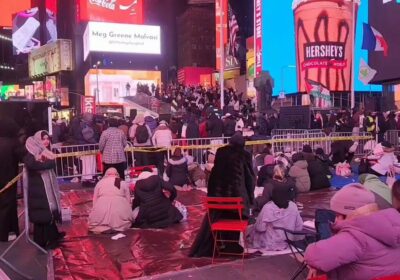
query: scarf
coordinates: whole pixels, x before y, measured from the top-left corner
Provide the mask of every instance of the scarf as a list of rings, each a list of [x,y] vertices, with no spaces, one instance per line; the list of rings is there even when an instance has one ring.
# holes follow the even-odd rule
[[[61,213],[60,192],[59,187],[55,173],[53,169],[49,169],[43,170],[36,171],[41,174],[41,178],[44,184],[46,195],[50,210],[52,214],[55,221],[61,221]],[[54,160],[56,156],[42,144],[42,136],[43,132],[48,134],[47,131],[42,130],[37,132],[36,132],[34,136],[28,138],[25,145],[28,152],[34,156],[37,161],[42,160],[42,156],[47,160]],[[29,183],[27,179],[28,178],[26,168],[24,168],[24,182]]]

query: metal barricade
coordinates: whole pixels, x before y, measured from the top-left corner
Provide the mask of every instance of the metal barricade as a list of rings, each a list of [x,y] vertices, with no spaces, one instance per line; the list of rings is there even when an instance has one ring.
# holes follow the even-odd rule
[[[271,136],[280,136],[295,135],[307,133],[307,130],[305,129],[273,129],[271,133]]]
[[[310,145],[314,152],[318,148],[323,148],[326,154],[330,152],[330,142],[325,140],[326,136],[327,137],[325,133],[321,132],[319,133],[306,133],[283,135],[276,135],[272,137],[272,150],[274,154],[285,153],[291,153],[298,152],[302,151],[303,145]]]
[[[331,137],[335,137],[333,138],[340,137],[350,137],[348,138],[355,137],[369,137],[372,139],[372,134],[367,132],[333,132],[328,136]],[[355,141],[352,142],[358,142],[358,145],[356,150],[355,153],[356,156],[361,156],[366,154],[366,153],[374,147],[368,147],[367,142],[373,140],[368,139],[359,139]]]
[[[400,149],[400,130],[387,130],[384,136],[385,140],[392,144],[396,149],[396,151],[399,151]]]
[[[218,148],[227,144],[228,144],[230,137],[219,137],[215,138],[205,138],[183,139],[173,139],[171,144],[173,144],[169,150],[169,155],[173,153],[175,147],[180,146],[185,146],[184,150],[188,155],[193,156],[195,162],[201,164],[206,162],[206,157],[207,151],[212,150],[215,152]],[[210,148],[210,144],[212,147]]]
[[[97,160],[97,156],[99,148],[98,144],[86,144],[84,145],[69,145],[57,147],[53,147],[53,152],[57,154],[65,154],[59,156],[56,160],[56,176],[59,178],[70,178],[77,177],[83,180],[90,180],[95,176],[101,174],[101,170],[99,168]],[[76,153],[77,155],[73,154]]]

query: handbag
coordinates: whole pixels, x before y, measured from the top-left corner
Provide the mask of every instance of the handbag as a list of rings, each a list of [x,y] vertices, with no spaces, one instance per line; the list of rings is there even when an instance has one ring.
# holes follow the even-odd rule
[[[351,176],[351,170],[350,165],[346,162],[342,162],[344,163],[338,163],[336,166],[336,175],[344,177],[348,177]]]

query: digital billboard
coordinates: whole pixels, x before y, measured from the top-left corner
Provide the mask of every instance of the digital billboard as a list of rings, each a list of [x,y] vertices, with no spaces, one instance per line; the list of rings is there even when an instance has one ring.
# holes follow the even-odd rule
[[[111,22],[115,23],[138,24],[144,24],[143,11],[143,0],[79,0],[79,12],[78,19],[81,21],[88,21]]]
[[[319,80],[325,85],[329,83],[329,91],[349,91],[351,82],[351,24],[352,9],[347,5],[339,6],[338,1],[330,0],[297,1],[287,0],[276,1],[262,0],[261,8],[262,12],[262,70],[269,71],[274,80],[273,96],[278,96],[280,92],[293,93],[300,91],[305,91],[304,78]],[[358,80],[359,64],[361,58],[368,62],[368,52],[361,49],[362,41],[362,22],[368,22],[368,2],[362,1],[358,8],[356,20],[355,60],[355,91],[381,91],[381,86],[366,86]]]
[[[161,54],[161,49],[160,26],[139,25],[127,24],[122,24],[99,22],[88,22],[83,38],[84,44],[84,58],[86,59],[90,52],[112,52],[127,53],[150,54]]]
[[[85,77],[85,96],[92,96],[96,97],[98,103],[103,104],[121,104],[124,102],[123,98],[129,96],[135,96],[137,92],[138,87],[146,85],[151,89],[153,84],[155,86],[161,84],[161,71],[143,71],[125,70],[103,69],[90,69]],[[98,88],[98,96],[96,93]]]
[[[400,61],[400,35],[399,31],[400,23],[400,3],[396,3],[396,1],[392,1],[385,4],[381,1],[369,0],[370,10],[369,14],[370,18],[370,25],[382,34],[388,46],[388,55],[385,57],[383,52],[379,52],[369,51],[369,66],[378,71],[372,82],[382,82],[400,79],[400,73],[399,69]]]
[[[0,27],[12,27],[12,18],[13,14],[14,14],[21,11],[30,9],[31,7],[31,0],[18,0],[12,1],[2,0],[1,3],[5,3],[0,5]]]
[[[29,53],[33,50],[39,48],[41,44],[40,39],[40,28],[39,9],[36,7],[31,9],[23,11],[13,15],[12,34],[13,49],[13,53],[17,55],[25,53]],[[56,17],[55,13],[47,9],[46,12],[46,36],[45,40],[47,43],[54,42],[57,38],[57,34]]]

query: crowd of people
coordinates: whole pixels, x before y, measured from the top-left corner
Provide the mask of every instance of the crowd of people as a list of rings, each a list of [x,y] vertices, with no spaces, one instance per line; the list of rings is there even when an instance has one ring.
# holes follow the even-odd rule
[[[250,129],[257,135],[268,135],[277,125],[277,116],[268,116],[254,113],[251,103],[241,103],[233,91],[226,91],[225,108],[222,114],[216,110],[219,91],[177,86],[167,95],[172,96],[171,104],[177,103],[177,108],[185,108],[184,117],[167,120],[157,120],[149,114],[139,115],[133,120],[98,118],[89,113],[72,119],[69,125],[62,121],[54,120],[52,140],[66,145],[98,144],[101,155],[103,175],[94,188],[93,207],[88,218],[88,231],[98,234],[122,232],[132,227],[147,228],[166,228],[184,220],[187,212],[176,200],[179,191],[187,191],[196,186],[206,187],[207,195],[211,197],[242,197],[244,203],[243,216],[250,221],[245,237],[247,247],[257,250],[281,251],[289,248],[285,234],[278,227],[297,232],[303,228],[303,220],[299,212],[304,206],[297,200],[301,194],[331,187],[331,176],[337,175],[338,163],[352,164],[357,142],[336,141],[332,143],[330,154],[326,154],[322,147],[303,146],[300,151],[285,150],[278,154],[273,154],[270,145],[264,145],[260,151],[250,151],[245,145],[246,128]],[[398,160],[393,145],[387,141],[379,141],[370,157],[364,157],[358,165],[359,183],[353,183],[336,192],[330,201],[330,209],[336,218],[331,225],[331,237],[316,242],[306,249],[305,260],[312,273],[320,272],[327,273],[333,279],[371,279],[383,276],[400,274],[400,267],[396,264],[400,253],[400,181],[383,182],[380,177],[399,173],[396,168]],[[0,126],[0,152],[9,161],[0,163],[0,182],[3,186],[18,174],[18,162],[24,162],[28,197],[29,220],[34,224],[33,238],[36,243],[46,249],[55,249],[66,235],[57,228],[62,216],[59,188],[54,168],[58,164],[49,133],[41,129],[22,143],[15,141],[18,133],[5,120]],[[380,140],[384,131],[395,129],[400,122],[394,113],[380,114],[367,113],[362,110],[351,115],[346,110],[329,116],[317,112],[313,118],[313,128],[326,129],[345,132],[364,131],[377,135]],[[16,192],[12,189],[0,195],[0,241],[7,241],[12,233],[19,235],[17,212]],[[229,144],[216,150],[210,149],[205,155],[196,155],[185,151],[178,147],[173,149],[168,160],[165,148],[171,148],[174,139],[190,139],[229,136]],[[190,250],[191,257],[211,256],[214,244],[208,217],[205,217]],[[135,151],[135,166],[156,165],[156,170],[145,167],[136,179],[134,186],[126,180],[126,167],[130,164],[124,150],[129,142],[135,147],[143,149],[159,149],[159,152]],[[236,218],[232,213],[213,212],[211,221]],[[223,245],[222,251],[241,252],[244,248],[235,243]],[[235,233],[228,233],[226,238],[240,239]],[[197,156],[203,157],[202,165],[193,159]]]

